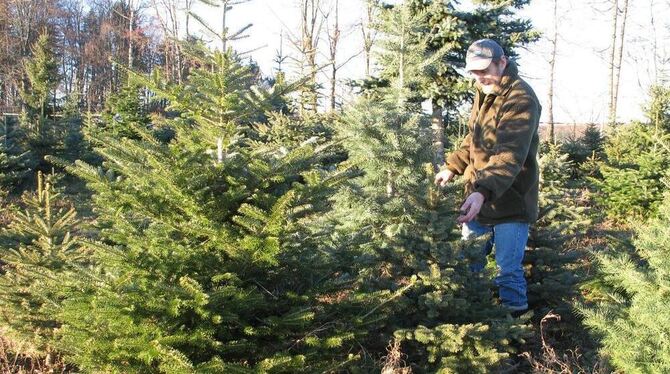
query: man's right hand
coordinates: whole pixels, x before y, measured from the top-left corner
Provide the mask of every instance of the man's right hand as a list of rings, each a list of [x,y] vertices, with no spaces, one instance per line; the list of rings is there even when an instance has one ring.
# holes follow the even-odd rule
[[[446,169],[442,171],[441,171],[435,175],[435,184],[441,186],[439,187],[444,187],[453,179],[455,175],[451,170],[447,169]]]

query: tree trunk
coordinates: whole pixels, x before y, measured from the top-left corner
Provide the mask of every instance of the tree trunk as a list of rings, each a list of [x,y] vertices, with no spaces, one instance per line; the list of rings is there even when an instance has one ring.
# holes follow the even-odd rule
[[[320,0],[304,0],[301,4],[301,14],[302,18],[301,23],[301,39],[299,43],[299,48],[304,62],[303,67],[308,71],[309,77],[309,81],[302,93],[301,105],[304,110],[309,110],[316,114],[318,108],[317,77],[316,55],[318,46],[319,33],[317,29],[317,23],[319,31],[322,24],[319,23],[318,12],[317,12]]]
[[[371,52],[374,42],[374,31],[371,26],[373,21],[374,16],[374,12],[376,1],[372,0],[367,0],[366,8],[367,10],[367,17],[366,22],[361,22],[361,29],[363,40],[364,53],[365,61],[365,76],[366,78],[370,77],[370,70]]]
[[[222,16],[222,52],[226,53],[227,47],[227,21],[226,16],[227,18],[228,4],[228,0],[222,0],[223,13]]]
[[[330,105],[331,111],[335,112],[336,106],[336,79],[337,69],[335,65],[333,65],[331,73],[330,90]]]
[[[336,77],[338,68],[336,63],[337,51],[340,36],[339,21],[339,0],[335,0],[335,21],[333,33],[331,36],[329,32],[330,50],[331,68],[330,87],[330,105],[331,111],[335,111],[336,107],[336,86],[337,82]]]
[[[659,80],[658,63],[658,34],[657,32],[654,11],[654,0],[650,1],[650,22],[651,28],[653,32],[653,38],[652,45],[653,55],[654,77],[654,85],[658,85]]]
[[[613,0],[612,21],[611,47],[611,51],[609,61],[609,68],[610,72],[609,77],[609,112],[608,123],[613,124],[616,119],[612,117],[614,112],[614,87],[615,55],[617,36],[618,10],[618,0]],[[601,133],[603,133],[604,128],[601,127]]]
[[[186,0],[185,5],[186,14],[185,15],[185,34],[187,42],[189,40],[190,32],[189,28],[190,20],[190,13],[192,5],[192,0]]]
[[[128,46],[128,67],[131,71],[133,68],[133,24],[135,15],[135,11],[133,1],[129,1],[129,15],[128,19],[129,23]]]
[[[556,142],[553,105],[554,101],[555,69],[557,46],[558,25],[557,8],[557,4],[558,0],[554,0],[554,6],[553,10],[554,20],[554,25],[552,45],[552,49],[550,63],[550,77],[548,95],[548,119],[550,130],[549,139],[554,145]]]
[[[619,48],[617,60],[618,60],[615,68],[614,87],[614,91],[612,101],[612,110],[611,117],[613,123],[616,123],[617,111],[618,97],[620,80],[620,76],[622,65],[623,52],[625,44],[625,34],[626,24],[628,12],[628,8],[629,0],[624,0],[623,11],[623,16],[620,33],[619,40],[620,45]]]

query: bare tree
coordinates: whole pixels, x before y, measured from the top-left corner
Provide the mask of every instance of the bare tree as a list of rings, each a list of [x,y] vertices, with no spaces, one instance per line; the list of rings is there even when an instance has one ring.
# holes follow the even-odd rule
[[[136,35],[135,34],[135,27],[138,15],[142,10],[146,8],[146,3],[142,0],[124,0],[122,4],[125,11],[121,11],[115,7],[112,8],[115,13],[120,17],[126,20],[128,24],[127,29],[127,65],[129,69],[134,69],[134,52]]]
[[[298,50],[302,59],[301,64],[301,69],[308,74],[308,81],[302,91],[301,100],[302,109],[317,113],[318,104],[317,73],[318,69],[316,60],[321,31],[325,18],[320,16],[319,7],[322,0],[301,0],[300,6],[301,22],[301,31],[300,40],[291,41]]]
[[[177,0],[152,0],[155,13],[163,31],[164,39],[163,46],[163,50],[165,61],[165,68],[167,79],[173,79],[180,83],[182,80],[183,68],[181,47],[179,43],[180,29],[179,17]],[[187,20],[190,15],[190,11],[192,4],[192,0],[186,0],[186,9]]]
[[[612,25],[611,42],[609,62],[609,116],[608,121],[611,125],[615,119],[612,118],[614,104],[615,64],[615,57],[617,42],[617,29],[619,8],[618,7],[618,0],[613,0],[612,15]],[[601,133],[604,130],[601,126]]]
[[[335,0],[334,21],[333,30],[330,30],[329,24],[326,24],[329,43],[329,50],[330,54],[329,56],[331,65],[330,88],[330,107],[331,111],[334,111],[336,107],[336,87],[338,66],[336,64],[338,44],[340,39],[341,31],[339,25],[339,0]]]
[[[363,39],[365,62],[365,76],[370,77],[371,52],[376,38],[376,32],[373,27],[373,23],[376,16],[376,10],[380,0],[366,0],[366,19],[361,21],[360,25]]]
[[[557,11],[558,5],[558,0],[553,0],[553,37],[551,40],[552,49],[549,62],[550,68],[550,74],[548,96],[548,121],[550,128],[550,133],[549,137],[551,142],[555,144],[556,142],[554,116],[554,96],[555,74],[556,57],[557,51],[558,29],[558,15]]]
[[[277,65],[277,69],[278,73],[282,73],[283,75],[283,70],[282,65],[286,60],[288,58],[284,53],[283,49],[284,37],[284,29],[280,30],[280,39],[279,48],[276,52],[276,53],[275,57],[273,61],[278,64]]]
[[[623,9],[623,15],[620,32],[619,41],[619,48],[617,60],[618,60],[615,67],[614,88],[611,107],[610,120],[611,124],[616,122],[618,97],[620,81],[620,76],[622,65],[623,52],[625,44],[625,34],[629,5],[629,0],[624,0]]]
[[[659,48],[658,40],[659,34],[656,19],[656,15],[659,10],[656,1],[652,0],[650,2],[650,25],[652,30],[651,39],[651,48],[653,52],[653,62],[652,60],[653,71],[650,73],[653,77],[653,84],[656,85],[663,84],[666,80],[668,76],[668,66],[670,66],[670,57],[668,56],[668,52],[666,48]],[[665,6],[670,8],[670,1],[667,1]],[[670,27],[666,24],[667,31],[670,31]]]
[[[189,39],[190,35],[190,16],[192,11],[193,5],[195,0],[184,0],[185,20],[185,35],[187,40]]]

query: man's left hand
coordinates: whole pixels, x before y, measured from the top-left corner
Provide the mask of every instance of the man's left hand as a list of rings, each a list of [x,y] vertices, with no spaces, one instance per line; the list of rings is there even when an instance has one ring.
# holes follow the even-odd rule
[[[484,195],[479,192],[474,192],[468,196],[464,203],[460,208],[461,214],[457,220],[460,223],[464,223],[472,221],[477,215],[480,211],[485,199]]]

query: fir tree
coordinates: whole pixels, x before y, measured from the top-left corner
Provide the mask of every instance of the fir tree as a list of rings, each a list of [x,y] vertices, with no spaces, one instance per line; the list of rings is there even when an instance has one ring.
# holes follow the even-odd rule
[[[656,130],[661,132],[670,133],[670,88],[662,86],[655,86],[651,88],[650,96],[651,98],[646,110],[649,119]]]
[[[638,373],[660,373],[670,371],[670,350],[667,343],[667,332],[670,328],[666,310],[669,301],[668,290],[670,286],[667,275],[670,268],[670,257],[667,252],[670,245],[670,200],[667,194],[670,188],[666,183],[666,196],[658,211],[658,216],[637,227],[633,250],[614,245],[610,250],[596,254],[600,274],[598,279],[603,286],[598,289],[590,288],[591,298],[595,303],[588,305],[582,305],[581,310],[585,317],[585,324],[597,332],[602,338],[602,352],[615,367],[625,372]]]
[[[21,91],[21,96],[25,103],[31,120],[35,118],[44,118],[47,114],[47,108],[54,94],[54,90],[59,82],[58,67],[58,62],[49,44],[50,42],[49,36],[46,32],[41,34],[35,43],[32,50],[32,58],[25,63],[24,70],[30,86]]]
[[[397,8],[383,17],[389,24],[396,22],[397,27],[390,27],[383,44],[388,49],[381,52],[390,69],[397,69],[397,77],[389,82],[389,87],[372,90],[345,111],[343,118],[336,123],[336,136],[349,156],[345,164],[354,166],[360,176],[346,184],[334,198],[336,208],[329,218],[335,227],[335,234],[340,246],[353,248],[356,255],[352,262],[355,292],[360,301],[369,304],[370,331],[367,342],[369,351],[381,351],[387,343],[397,342],[411,359],[408,366],[421,371],[484,372],[499,364],[511,348],[509,340],[522,339],[525,329],[519,321],[504,321],[502,310],[496,306],[490,288],[490,273],[482,274],[472,273],[468,267],[469,260],[481,260],[482,240],[465,245],[454,236],[455,204],[433,185],[431,135],[428,118],[421,114],[411,94],[421,73],[413,69],[425,67],[421,64],[403,68],[403,63],[420,60],[427,55],[419,42],[412,47],[403,47],[405,41],[413,38],[415,22],[400,18],[409,8]],[[450,196],[458,196],[457,187],[451,187]],[[379,313],[383,318],[383,322],[371,312]]]
[[[603,156],[604,144],[604,137],[600,132],[598,128],[594,123],[590,123],[587,127],[582,136],[581,140],[589,156],[600,158]]]
[[[599,171],[602,175],[602,179],[591,178],[593,183],[600,193],[596,197],[596,202],[605,208],[608,217],[618,220],[626,220],[648,216],[654,213],[663,196],[663,185],[661,180],[670,164],[670,158],[667,151],[656,142],[668,138],[667,134],[659,133],[651,126],[639,123],[634,123],[629,125],[618,127],[614,133],[609,136],[605,148],[606,160],[602,162]]]
[[[27,86],[21,89],[20,94],[25,103],[24,109],[20,118],[20,122],[25,134],[25,146],[30,153],[32,168],[47,172],[49,168],[44,159],[45,155],[59,153],[62,149],[62,131],[56,120],[48,117],[49,112],[49,104],[53,98],[59,81],[58,68],[58,62],[51,48],[48,34],[43,32],[33,46],[33,57],[24,64],[24,69],[27,80]]]
[[[307,372],[343,369],[352,366],[357,357],[357,336],[366,330],[353,328],[359,323],[360,306],[351,305],[356,312],[342,313],[335,297],[348,283],[344,275],[338,271],[337,256],[317,250],[322,235],[317,228],[308,228],[307,223],[326,208],[331,189],[348,176],[346,171],[326,171],[321,164],[322,154],[327,154],[319,139],[286,144],[270,130],[289,119],[274,116],[266,127],[250,126],[249,120],[273,105],[276,94],[257,87],[246,87],[251,73],[232,53],[202,51],[198,69],[192,70],[187,84],[175,86],[166,84],[157,76],[141,81],[170,103],[170,108],[181,116],[166,120],[176,133],[168,144],[157,140],[149,129],[131,123],[137,136],[117,138],[103,131],[92,133],[97,151],[105,161],[97,168],[81,162],[68,168],[85,180],[94,192],[94,204],[101,236],[108,245],[97,246],[90,257],[98,266],[81,274],[81,294],[64,301],[58,318],[62,320],[59,344],[67,358],[86,371],[137,373],[164,372],[240,372],[261,371]]]
[[[543,143],[540,151],[539,216],[531,231],[524,261],[528,283],[529,304],[538,307],[548,306],[555,310],[561,311],[566,309],[566,301],[575,296],[575,285],[579,279],[575,274],[579,258],[584,255],[567,245],[571,240],[580,236],[588,229],[591,223],[586,208],[578,204],[579,190],[569,185],[572,178],[569,172],[572,163],[569,159],[569,155],[561,152],[561,145]]]
[[[459,107],[471,94],[471,85],[458,69],[464,67],[466,50],[473,41],[486,37],[498,40],[505,47],[508,57],[516,57],[515,48],[533,41],[539,37],[538,33],[532,30],[530,22],[515,15],[516,11],[526,5],[528,1],[521,1],[502,3],[498,1],[479,1],[474,9],[465,10],[457,1],[409,0],[381,12],[382,16],[376,28],[384,35],[398,35],[404,27],[408,32],[406,39],[397,39],[400,45],[388,51],[398,56],[402,55],[396,53],[399,47],[408,51],[413,49],[421,53],[407,53],[407,58],[416,54],[421,61],[410,64],[416,68],[411,75],[414,84],[410,85],[415,101],[430,100],[432,105],[431,128],[433,132],[433,162],[436,167],[444,162],[445,122],[449,132],[454,130]],[[383,85],[396,78],[401,80],[409,75],[400,71],[395,67],[402,63],[392,59],[388,61],[380,60],[381,66],[379,81],[373,85]],[[395,20],[390,15],[401,18]]]
[[[106,107],[103,115],[105,130],[117,137],[139,137],[132,129],[138,127],[147,127],[150,122],[149,117],[144,109],[140,95],[140,85],[128,82],[118,93],[109,96],[105,105]]]
[[[9,132],[10,126],[2,126],[0,129],[0,190],[6,193],[18,191],[26,177],[30,172],[29,158],[27,152],[22,152],[16,141],[16,136],[9,135],[16,135],[16,131]]]
[[[584,207],[578,207],[575,201],[580,191],[569,185],[572,178],[568,171],[572,169],[574,162],[569,159],[569,154],[561,152],[563,146],[545,143],[542,148],[539,160],[540,168],[540,177],[539,186],[540,190],[539,201],[539,216],[531,237],[535,246],[547,246],[557,248],[564,242],[583,232],[590,223]]]
[[[22,198],[23,207],[14,209],[10,225],[2,231],[0,238],[0,248],[3,264],[0,279],[0,310],[6,334],[17,342],[26,344],[34,351],[44,354],[53,352],[56,331],[60,325],[56,316],[60,303],[72,294],[71,284],[64,281],[77,265],[86,262],[86,252],[75,235],[78,223],[74,209],[68,206],[54,189],[51,180],[43,177],[38,173],[37,191],[33,193],[25,193]]]
[[[355,165],[362,175],[340,191],[336,199],[337,236],[345,238],[342,245],[354,246],[359,255],[354,259],[359,299],[366,295],[371,309],[384,316],[384,320],[367,325],[373,330],[368,341],[370,351],[381,351],[386,343],[395,340],[402,343],[403,350],[412,358],[407,364],[416,369],[429,371],[484,372],[499,364],[511,348],[507,343],[499,344],[504,338],[521,340],[525,330],[518,322],[503,322],[501,310],[494,305],[488,277],[470,272],[466,258],[481,260],[477,255],[483,244],[480,240],[466,250],[453,233],[455,219],[454,206],[432,183],[433,172],[431,164],[430,135],[427,118],[409,111],[397,104],[402,94],[391,91],[383,95],[384,101],[364,99],[348,110],[338,127],[338,132],[349,155],[348,163]],[[491,324],[484,321],[497,319],[499,323]],[[451,188],[451,196],[458,195],[455,188]]]

